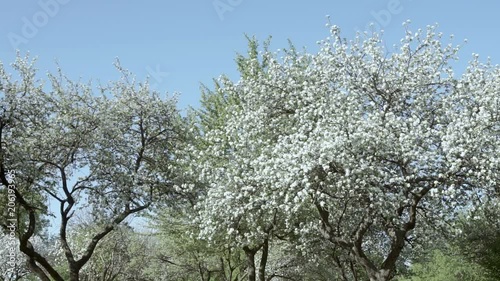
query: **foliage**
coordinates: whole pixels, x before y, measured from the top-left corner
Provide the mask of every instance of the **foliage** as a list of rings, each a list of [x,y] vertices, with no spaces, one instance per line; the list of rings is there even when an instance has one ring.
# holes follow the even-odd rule
[[[161,244],[163,265],[168,273],[169,280],[241,280],[244,276],[245,263],[243,251],[224,245],[214,245],[210,246],[203,240],[198,239],[194,233],[199,231],[197,226],[189,219],[189,215],[178,210],[164,210],[157,218],[155,228],[158,231],[156,236]],[[185,208],[184,212],[191,209]]]
[[[455,241],[461,250],[462,254],[469,259],[470,262],[480,264],[493,280],[500,280],[500,227],[498,198],[483,203],[480,209],[474,212],[466,219],[462,220],[461,234]]]
[[[128,225],[119,226],[114,232],[113,232],[101,241],[99,248],[97,248],[89,262],[83,267],[80,276],[81,280],[91,281],[96,280],[102,281],[125,280],[136,280],[149,281],[164,280],[167,275],[166,266],[158,267],[158,264],[162,264],[160,259],[161,251],[161,247],[158,247],[158,242],[154,237],[149,234],[143,234],[135,231]],[[96,227],[91,224],[79,224],[72,234],[74,244],[74,248],[84,248],[88,238],[89,228]]]
[[[470,262],[456,249],[449,249],[446,251],[435,249],[425,261],[413,264],[412,264],[410,272],[410,277],[396,279],[400,281],[460,281],[464,280],[473,281],[491,281],[495,279],[489,279],[484,269],[478,264]]]

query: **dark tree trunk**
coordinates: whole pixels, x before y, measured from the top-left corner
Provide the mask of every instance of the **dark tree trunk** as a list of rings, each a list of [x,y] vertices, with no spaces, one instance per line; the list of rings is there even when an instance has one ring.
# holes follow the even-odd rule
[[[259,279],[257,280],[261,281],[265,281],[266,280],[265,278],[266,266],[268,257],[269,247],[269,243],[268,239],[265,239],[265,240],[262,247],[262,256],[260,262],[258,275]]]
[[[255,253],[258,251],[254,249],[250,249],[249,247],[245,246],[243,249],[246,255],[247,259],[247,267],[248,277],[248,281],[256,281],[256,274],[255,257]]]
[[[79,281],[80,277],[79,279],[79,270],[71,270],[70,273],[70,281]]]

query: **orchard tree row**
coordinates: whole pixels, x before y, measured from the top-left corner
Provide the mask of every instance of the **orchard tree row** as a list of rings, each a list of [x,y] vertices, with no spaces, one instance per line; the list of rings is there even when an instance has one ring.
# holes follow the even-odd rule
[[[249,38],[248,54],[235,58],[241,77],[235,82],[224,76],[214,80],[214,87],[202,86],[201,106],[181,115],[174,98],[151,90],[148,81],[140,82],[117,61],[115,65],[122,78],[104,86],[72,81],[59,71],[40,78],[33,58],[20,55],[9,68],[0,63],[0,168],[3,244],[1,260],[3,280],[102,280],[247,280],[251,281],[290,280],[500,280],[500,200],[500,68],[473,56],[463,69],[457,69],[459,47],[432,27],[411,31],[406,23],[402,40],[389,48],[380,33],[360,33],[352,40],[343,38],[338,26],[329,25],[329,37],[320,42],[317,54],[296,50],[293,45],[279,51],[271,51],[267,40],[260,48],[255,38]],[[138,216],[149,223],[147,230],[129,222]]]

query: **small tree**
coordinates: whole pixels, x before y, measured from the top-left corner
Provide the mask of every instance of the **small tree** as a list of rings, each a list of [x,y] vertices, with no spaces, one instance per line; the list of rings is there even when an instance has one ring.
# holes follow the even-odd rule
[[[460,281],[464,280],[473,281],[493,281],[494,279],[488,278],[487,274],[479,264],[468,261],[456,248],[451,247],[445,250],[434,249],[424,261],[411,264],[410,277],[406,278],[397,278],[401,281],[425,281],[429,280],[438,281]]]
[[[479,210],[470,215],[468,219],[463,221],[461,234],[455,242],[459,247],[463,255],[468,258],[470,262],[480,264],[493,280],[500,280],[500,223],[499,216],[500,206],[498,202],[498,197],[484,203]]]

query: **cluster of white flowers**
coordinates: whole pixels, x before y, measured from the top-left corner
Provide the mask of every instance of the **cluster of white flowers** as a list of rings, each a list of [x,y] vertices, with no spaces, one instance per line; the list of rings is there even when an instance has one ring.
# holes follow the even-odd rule
[[[201,225],[201,237],[217,241],[221,239],[242,245],[254,243],[268,234],[265,229],[293,231],[297,235],[320,229],[318,209],[327,211],[329,224],[339,227],[330,234],[351,242],[353,234],[368,215],[375,231],[388,231],[386,227],[400,228],[409,220],[415,200],[422,208],[417,217],[426,212],[426,220],[454,219],[449,214],[450,208],[469,206],[468,200],[473,200],[472,190],[492,188],[499,183],[500,123],[499,104],[500,70],[488,64],[481,64],[475,55],[462,77],[456,77],[449,63],[456,59],[459,48],[450,44],[443,46],[443,37],[431,26],[413,33],[408,29],[398,49],[388,50],[380,35],[359,34],[353,41],[341,40],[339,27],[333,26],[330,37],[323,41],[317,54],[286,53],[282,60],[279,53],[262,53],[268,64],[255,75],[243,77],[237,84],[231,84],[227,79],[221,82],[224,92],[240,97],[240,104],[231,108],[224,124],[216,129],[205,131],[202,138],[208,145],[198,152],[196,161],[201,181],[208,185],[208,190],[198,206],[197,220]]]

